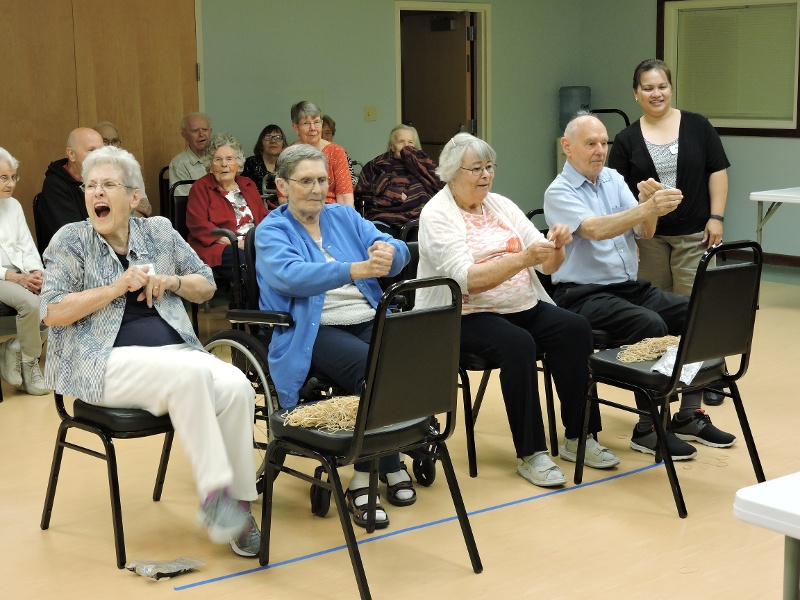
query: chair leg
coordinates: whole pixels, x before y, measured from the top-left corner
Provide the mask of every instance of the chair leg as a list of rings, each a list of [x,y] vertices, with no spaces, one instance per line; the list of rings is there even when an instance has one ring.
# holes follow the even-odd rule
[[[574,483],[577,485],[582,482],[586,445],[586,438],[588,434],[590,409],[591,400],[597,397],[596,384],[590,377],[586,392],[582,398],[581,409],[581,434],[579,438],[574,475]]]
[[[765,482],[765,477],[764,472],[757,451],[755,443],[738,388],[735,382],[729,383],[729,389],[746,443],[756,477],[758,482]]]
[[[687,515],[687,511],[675,468],[672,458],[668,451],[666,440],[666,422],[669,417],[668,404],[668,398],[665,397],[660,413],[653,398],[648,395],[649,406],[652,419],[657,437],[658,449],[656,457],[656,461],[663,460],[679,516],[684,519]]]
[[[64,444],[69,427],[66,422],[62,421],[58,430],[51,468],[42,515],[40,526],[42,530],[48,529],[51,518],[54,501],[63,454]]]
[[[165,436],[155,485],[153,493],[153,501],[159,501],[161,497],[167,469],[171,448],[174,436],[174,431],[169,431]]]
[[[268,446],[265,456],[264,463],[264,469],[261,524],[261,540],[259,554],[259,562],[261,566],[269,565],[269,560],[272,514],[274,482],[277,471],[273,465],[273,459],[277,448],[277,444],[273,443]]]
[[[482,374],[472,411],[473,415],[473,422],[476,422],[477,420],[482,403],[491,374],[491,370],[485,370]]]
[[[454,505],[473,569],[474,573],[481,573],[483,568],[477,547],[460,490],[457,481],[454,469],[445,442],[440,442],[437,447],[437,453],[444,470]]]
[[[469,474],[472,478],[477,477],[477,467],[476,452],[474,434],[474,424],[475,420],[473,416],[471,395],[469,379],[467,371],[463,368],[459,368],[459,375],[461,383],[464,412],[464,417],[469,469]]]
[[[124,533],[121,510],[121,505],[117,465],[115,450],[113,439],[100,435],[105,448],[110,495],[117,561],[117,567],[122,570],[125,566],[126,560],[126,554],[124,542]]]
[[[544,381],[546,405],[549,427],[549,432],[551,451],[552,456],[558,456],[558,436],[556,423],[552,377],[546,358],[541,361]]]

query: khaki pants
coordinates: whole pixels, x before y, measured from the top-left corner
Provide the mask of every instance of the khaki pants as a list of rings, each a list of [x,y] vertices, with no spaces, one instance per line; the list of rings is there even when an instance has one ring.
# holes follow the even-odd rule
[[[16,321],[17,336],[22,353],[33,358],[39,358],[42,352],[42,342],[40,334],[39,296],[29,291],[20,285],[9,281],[0,280],[0,302],[14,308],[17,312]]]
[[[693,234],[678,236],[655,236],[650,239],[637,239],[640,257],[638,278],[650,281],[653,286],[665,291],[684,296],[690,296],[696,272],[700,259],[707,249],[707,243],[702,243],[703,231]]]

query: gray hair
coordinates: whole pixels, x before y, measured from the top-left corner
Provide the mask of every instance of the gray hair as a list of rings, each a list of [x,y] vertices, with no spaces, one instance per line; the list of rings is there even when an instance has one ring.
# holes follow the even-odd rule
[[[302,119],[306,117],[322,117],[323,114],[317,105],[309,101],[301,101],[291,107],[290,114],[292,123],[299,124]]]
[[[111,165],[122,172],[122,178],[125,185],[134,189],[144,190],[143,179],[140,165],[133,155],[126,150],[112,146],[104,146],[89,153],[82,166],[82,179],[86,181],[90,172],[95,168],[102,165]]]
[[[208,115],[204,113],[200,112],[190,112],[182,118],[180,130],[185,131],[187,127],[187,123],[190,118],[195,117],[203,117],[207,122],[210,129],[211,127],[211,121]]]
[[[323,153],[319,150],[308,144],[293,144],[285,149],[279,156],[276,165],[276,177],[287,181],[294,173],[299,163],[305,160],[318,160],[323,162],[327,171],[327,161]]]
[[[468,150],[472,150],[478,159],[495,163],[496,161],[496,153],[488,143],[468,133],[459,133],[452,138],[444,147],[439,158],[439,165],[436,171],[442,181],[446,183],[453,179],[460,168],[465,154]]]
[[[570,120],[565,128],[564,133],[564,138],[572,139],[579,125],[577,122],[587,116],[595,118],[590,111],[584,110],[578,110],[575,114]]]
[[[216,150],[223,146],[229,146],[234,150],[238,166],[240,171],[243,169],[245,161],[244,153],[241,144],[235,136],[226,132],[213,135],[206,145],[204,155],[201,160],[207,170],[211,167]]]
[[[6,162],[15,170],[17,170],[19,166],[19,161],[14,157],[4,148],[0,147],[0,162]]]
[[[409,125],[399,124],[394,127],[391,131],[389,137],[388,145],[387,147],[390,152],[392,149],[392,145],[394,142],[394,136],[395,132],[402,130],[411,131],[414,139],[413,144],[416,149],[421,150],[421,146],[418,133],[415,127]]]

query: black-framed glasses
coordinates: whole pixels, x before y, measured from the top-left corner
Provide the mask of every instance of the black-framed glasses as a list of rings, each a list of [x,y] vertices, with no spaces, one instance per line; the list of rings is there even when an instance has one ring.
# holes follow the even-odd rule
[[[488,165],[471,168],[458,167],[461,169],[470,172],[474,177],[480,177],[484,170],[488,174],[493,174],[496,168],[497,164],[488,164]]]
[[[112,138],[107,138],[103,137],[103,142],[105,146],[109,146],[120,147],[121,143],[121,141],[118,137]]]
[[[294,181],[307,190],[312,190],[315,184],[319,184],[320,188],[325,188],[329,186],[331,182],[330,177],[321,177],[319,178],[310,178],[296,179],[288,178],[289,181]]]
[[[0,184],[5,185],[9,183],[10,182],[16,183],[20,180],[20,176],[15,174],[10,176],[6,175],[1,175],[0,178]]]
[[[275,135],[265,135],[263,139],[269,141],[283,141],[284,137],[282,135],[278,134],[273,134]]]
[[[108,181],[98,182],[91,182],[86,184],[82,184],[78,187],[85,193],[94,193],[98,187],[101,188],[107,192],[111,192],[118,188],[122,188],[132,190],[137,189],[131,186],[128,186],[120,182],[116,182],[109,180]]]

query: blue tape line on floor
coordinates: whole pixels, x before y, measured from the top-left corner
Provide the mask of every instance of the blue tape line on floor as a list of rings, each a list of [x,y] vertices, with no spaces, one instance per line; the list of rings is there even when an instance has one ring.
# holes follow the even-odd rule
[[[663,463],[654,463],[649,465],[623,473],[619,473],[602,479],[573,486],[549,491],[532,496],[468,512],[469,517],[532,501],[611,481],[658,467],[663,466]],[[347,549],[346,543],[342,545],[267,565],[201,581],[181,586],[175,586],[174,591],[181,591],[230,579],[311,559],[331,553]],[[389,532],[358,541],[359,545],[377,541],[402,534],[457,520],[457,515]]]

